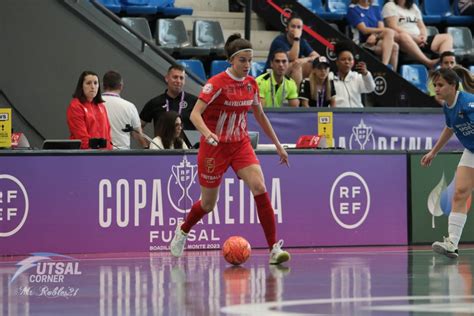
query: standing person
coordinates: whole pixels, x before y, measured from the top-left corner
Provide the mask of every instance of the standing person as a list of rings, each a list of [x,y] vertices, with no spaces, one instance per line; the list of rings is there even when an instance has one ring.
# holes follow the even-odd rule
[[[157,135],[150,144],[150,149],[188,149],[182,137],[183,126],[182,121],[178,113],[174,111],[169,111],[162,114],[159,119],[158,126]]]
[[[395,40],[400,46],[401,51],[405,52],[429,68],[434,68],[439,60],[438,58],[430,59],[424,53],[434,54],[438,55],[445,51],[452,51],[453,47],[453,37],[449,34],[438,34],[431,36],[427,36],[427,30],[422,18],[422,14],[414,0],[394,0],[386,3],[383,7],[382,13],[386,26],[395,31]]]
[[[112,149],[110,126],[106,109],[103,103],[104,101],[101,96],[101,92],[98,75],[91,71],[84,71],[79,77],[73,97],[67,110],[67,121],[70,132],[70,139],[77,139],[81,140],[81,149],[91,149],[90,144],[99,148]]]
[[[458,92],[459,78],[453,70],[449,69],[441,69],[434,72],[433,80],[437,97],[445,101],[443,107],[446,124],[438,140],[432,149],[421,158],[421,166],[429,166],[436,155],[444,146],[454,133],[465,148],[457,168],[455,178],[455,190],[452,203],[452,209],[448,221],[448,237],[444,238],[443,242],[434,242],[432,245],[433,250],[450,258],[454,258],[458,257],[458,245],[468,214],[467,201],[474,187],[474,95],[466,92]]]
[[[336,107],[351,107],[360,108],[364,107],[361,94],[373,92],[375,89],[375,83],[371,74],[367,69],[365,62],[360,61],[356,64],[355,69],[357,71],[352,71],[354,64],[354,57],[352,51],[352,44],[349,42],[340,42],[335,45],[336,62],[337,70],[337,75],[330,74],[330,79],[333,79],[336,92]]]
[[[141,136],[142,132],[140,120],[137,109],[134,104],[120,97],[120,94],[123,89],[123,81],[122,76],[117,72],[113,71],[109,71],[103,75],[103,92],[102,97],[105,102],[105,106],[107,109],[108,116],[111,129],[112,142],[114,146],[114,149],[130,149],[130,135],[144,148],[148,147],[147,141]],[[122,131],[128,124],[136,131],[130,133]]]
[[[195,96],[189,93],[185,93],[184,88],[186,76],[185,69],[182,65],[177,64],[169,67],[165,80],[167,84],[167,88],[164,93],[148,101],[145,105],[140,114],[143,129],[148,123],[153,121],[154,127],[154,136],[156,136],[158,126],[157,125],[160,115],[168,111],[176,111],[182,118],[185,130],[192,129],[192,130],[196,129],[190,120],[190,116],[193,107],[197,100]]]
[[[271,70],[257,77],[256,80],[259,89],[261,101],[264,107],[270,107],[279,108],[283,106],[297,107],[299,106],[298,93],[298,89],[294,80],[286,75],[289,64],[288,55],[286,51],[280,49],[275,51],[271,61]]]
[[[281,249],[284,240],[276,241],[276,232],[275,215],[265,185],[262,171],[255,153],[252,149],[247,129],[247,113],[251,106],[256,120],[275,145],[280,159],[280,163],[288,165],[288,154],[280,143],[272,127],[261,106],[259,99],[258,87],[253,77],[248,75],[251,65],[253,54],[251,42],[241,38],[240,34],[233,34],[227,40],[225,48],[231,67],[209,79],[203,88],[191,115],[191,120],[202,134],[198,157],[198,171],[201,188],[201,199],[194,204],[182,225],[178,224],[174,237],[170,245],[171,253],[175,256],[181,256],[185,246],[187,235],[193,226],[205,216],[214,209],[218,195],[220,183],[225,172],[229,166],[233,168],[239,178],[243,180],[250,189],[254,197],[257,208],[258,217],[263,229],[270,251],[270,264],[279,264],[290,259],[289,253]]]
[[[351,25],[354,36],[354,41],[358,44],[367,49],[373,51],[376,55],[381,56],[382,63],[386,65],[390,64],[393,70],[397,72],[399,47],[398,44],[394,42],[395,30],[385,27],[384,24],[379,7],[372,5],[373,0],[351,0],[351,4],[349,5],[347,17],[348,23]]]
[[[308,78],[303,80],[300,87],[299,96],[302,107],[335,107],[336,103],[334,81],[329,79],[329,74],[330,64],[326,57],[320,56],[313,61],[313,69]]]
[[[311,70],[311,62],[320,55],[313,50],[306,40],[302,38],[303,26],[303,19],[294,13],[288,18],[287,23],[286,33],[278,36],[272,41],[269,52],[265,68],[268,69],[271,67],[271,59],[278,48],[288,52],[290,64],[288,71],[288,75],[295,80],[298,87],[304,77],[305,79],[309,74]]]

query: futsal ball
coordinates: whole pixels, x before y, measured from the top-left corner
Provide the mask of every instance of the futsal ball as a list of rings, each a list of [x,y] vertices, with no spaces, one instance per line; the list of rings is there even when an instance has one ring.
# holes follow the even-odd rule
[[[226,261],[234,265],[238,265],[242,264],[250,257],[251,251],[251,247],[248,241],[244,238],[240,236],[232,236],[227,239],[224,243],[222,249],[223,255]]]

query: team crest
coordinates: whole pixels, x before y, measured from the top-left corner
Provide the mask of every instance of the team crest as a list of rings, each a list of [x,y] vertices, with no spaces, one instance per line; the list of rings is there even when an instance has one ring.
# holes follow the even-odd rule
[[[215,159],[213,158],[206,158],[205,161],[206,169],[208,173],[213,173],[215,169]]]
[[[249,82],[247,85],[247,91],[250,92],[252,91],[252,86]]]
[[[211,93],[213,89],[213,85],[209,83],[208,83],[203,87],[202,92],[206,94],[207,94]]]

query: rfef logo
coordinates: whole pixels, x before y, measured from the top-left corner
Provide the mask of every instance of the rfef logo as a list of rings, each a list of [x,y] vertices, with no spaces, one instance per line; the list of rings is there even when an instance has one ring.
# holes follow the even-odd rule
[[[29,199],[25,187],[20,180],[13,176],[5,174],[0,174],[0,237],[8,237],[13,235],[21,229],[27,219],[29,207]]]
[[[369,188],[366,182],[362,176],[354,172],[345,172],[337,177],[332,186],[330,196],[330,205],[332,214],[336,222],[342,227],[346,229],[354,229],[363,224],[369,213],[371,200]]]

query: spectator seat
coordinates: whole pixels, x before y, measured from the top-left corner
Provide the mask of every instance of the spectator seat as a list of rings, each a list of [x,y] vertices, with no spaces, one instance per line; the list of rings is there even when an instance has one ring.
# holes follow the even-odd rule
[[[181,60],[177,60],[177,62],[185,67],[187,71],[189,71],[193,73],[204,81],[206,81],[206,75],[203,63],[202,64],[201,60],[195,59],[179,59]]]
[[[400,68],[400,73],[403,78],[411,83],[419,89],[425,93],[427,93],[428,72],[425,66],[421,64],[412,64],[408,65],[402,65]]]
[[[178,19],[158,19],[156,26],[156,33],[155,31],[156,43],[169,54],[173,54],[182,57],[189,57],[209,55],[211,49],[203,47],[193,47],[190,41],[183,21]]]
[[[194,46],[199,47],[205,47],[210,49],[210,53],[219,56],[225,56],[224,48],[225,42],[222,28],[218,21],[202,20],[195,20],[193,26],[193,42]]]

